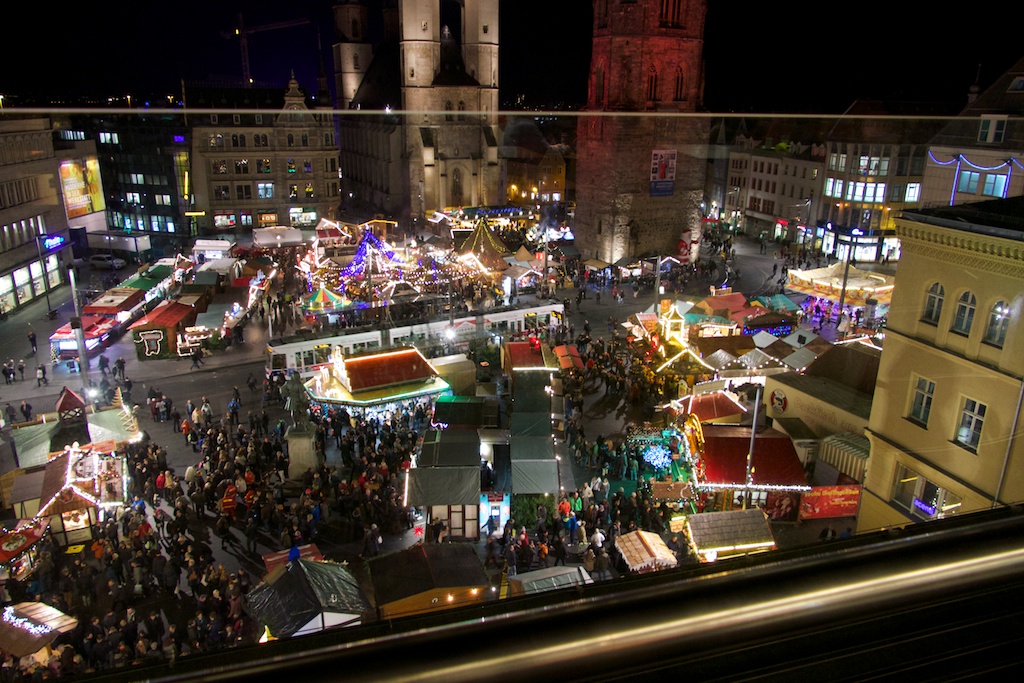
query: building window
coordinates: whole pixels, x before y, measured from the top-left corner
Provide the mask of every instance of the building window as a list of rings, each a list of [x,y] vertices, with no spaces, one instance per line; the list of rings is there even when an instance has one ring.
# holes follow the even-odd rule
[[[236,198],[239,200],[248,200],[252,198],[251,185],[247,184],[241,185],[236,185]]]
[[[944,299],[944,288],[937,282],[931,285],[927,292],[922,321],[933,324],[937,324],[940,317]]]
[[[978,446],[985,416],[987,409],[985,405],[972,399],[965,399],[962,407],[960,419],[955,438],[955,442],[971,450],[976,450]]]
[[[247,159],[241,159],[239,160],[235,160],[235,174],[248,174],[248,163]]]
[[[449,112],[452,112],[453,108],[451,101],[446,101],[445,106],[445,112],[446,110],[445,119],[447,121],[453,121],[453,115]]]
[[[270,159],[263,158],[257,161],[257,173],[271,173],[271,164]]]
[[[313,183],[307,183],[305,187],[305,197],[308,199],[314,199],[314,190]]]
[[[1007,176],[1002,174],[986,174],[982,192],[983,195],[1001,198],[1005,198]]]
[[[973,171],[961,171],[957,187],[957,192],[976,194],[980,178],[980,173]]]
[[[684,85],[685,87],[684,73],[681,67],[677,67],[675,75],[675,84],[674,101],[683,101],[685,98],[685,94]]]
[[[999,301],[991,308],[988,324],[983,342],[1001,348],[1002,348],[1006,337],[1010,315],[1010,310],[1006,301]]]
[[[296,173],[296,167],[294,159],[288,158],[286,161],[287,173]]]
[[[301,144],[304,148],[309,146],[309,141],[308,134],[304,133],[301,136]]]
[[[900,464],[897,468],[892,502],[905,509],[915,517],[927,520],[941,518],[957,513],[962,503],[962,497],[928,480],[910,468]]]
[[[980,121],[979,129],[978,142],[993,143],[1003,143],[1007,120],[1004,118],[985,118]]]
[[[214,199],[221,201],[226,200],[230,200],[230,187],[227,185],[214,185]]]
[[[226,160],[215,160],[211,162],[211,169],[213,174],[227,174],[227,164]]]
[[[258,191],[258,198],[263,199],[272,199],[274,196],[274,183],[258,183],[257,187]]]
[[[929,417],[935,389],[935,383],[922,377],[918,377],[914,389],[914,394],[909,417],[912,421],[923,427],[927,427]]]
[[[952,327],[952,331],[964,335],[969,335],[972,324],[976,306],[976,298],[971,292],[967,291],[962,294],[958,302],[955,316]]]
[[[658,77],[657,72],[654,66],[651,66],[648,72],[647,85],[647,101],[658,101]]]
[[[921,184],[916,182],[907,183],[906,189],[905,200],[907,202],[916,202],[920,200]]]
[[[289,187],[289,199],[294,200],[298,198],[298,186],[295,184],[291,184]]]
[[[465,114],[466,106],[464,101],[459,101],[458,106],[458,121],[465,121]]]
[[[208,146],[211,148],[224,148],[224,142],[223,135],[219,134],[211,134],[208,139]]]
[[[309,173],[313,172],[312,171],[312,162],[309,160],[304,160],[303,163],[304,172]]]

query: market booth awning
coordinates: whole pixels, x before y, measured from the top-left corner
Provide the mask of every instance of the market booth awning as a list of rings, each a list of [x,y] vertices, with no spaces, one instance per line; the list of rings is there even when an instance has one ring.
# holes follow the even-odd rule
[[[22,602],[17,604],[5,606],[0,613],[0,649],[18,658],[31,655],[50,645],[55,638],[76,628],[79,621],[44,603],[38,602]]]
[[[844,262],[838,262],[827,267],[808,270],[789,271],[787,288],[809,295],[838,302],[843,293],[844,276],[846,284],[844,304],[863,306],[869,298],[884,306],[890,304],[895,281],[893,276],[862,270],[850,265],[848,273]]]
[[[584,366],[578,350],[575,345],[561,345],[553,348],[552,350],[558,360],[560,367],[563,369],[573,368],[582,370]]]

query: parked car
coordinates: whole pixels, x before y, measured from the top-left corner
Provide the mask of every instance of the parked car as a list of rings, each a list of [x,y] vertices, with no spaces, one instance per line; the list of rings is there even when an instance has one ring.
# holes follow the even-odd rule
[[[97,254],[89,257],[89,263],[92,269],[109,270],[119,270],[123,268],[127,265],[125,260],[105,254]]]

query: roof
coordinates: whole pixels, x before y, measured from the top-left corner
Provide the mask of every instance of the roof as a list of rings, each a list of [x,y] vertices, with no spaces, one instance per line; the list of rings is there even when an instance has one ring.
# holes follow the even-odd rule
[[[767,517],[759,507],[753,509],[703,513],[687,517],[691,539],[699,553],[705,553],[713,551],[720,553],[738,552],[774,548],[775,543]]]
[[[536,367],[541,368],[545,367],[545,363],[542,352],[532,349],[529,341],[516,341],[514,342],[507,342],[505,346],[507,357],[511,364],[510,370]]]
[[[55,412],[60,413],[65,412],[70,410],[81,409],[85,407],[84,401],[79,394],[68,388],[64,387],[55,405]]]
[[[659,535],[652,532],[638,530],[618,536],[614,542],[630,570],[641,572],[676,566],[678,561],[675,556],[664,541]]]
[[[33,654],[54,641],[59,635],[74,630],[78,624],[78,620],[42,602],[24,602],[2,608],[3,618],[0,618],[0,640],[3,644],[4,651],[18,658]],[[15,625],[16,619],[23,619],[36,628],[28,629]]]
[[[536,412],[516,411],[511,414],[510,419],[509,431],[511,437],[530,436],[550,436],[552,428],[551,417],[551,412]]]
[[[1024,241],[1024,195],[1003,199],[997,199],[959,205],[907,211],[903,213],[903,219],[969,232],[1018,241]],[[971,125],[976,135],[978,124],[976,119]]]
[[[194,307],[175,301],[163,301],[154,309],[129,326],[129,330],[154,327],[172,328],[192,316],[194,321],[197,312]]]
[[[771,376],[774,380],[785,386],[818,399],[832,406],[866,420],[870,417],[871,407],[873,394],[864,392],[832,379],[807,375],[807,373],[787,372]]]
[[[378,607],[437,589],[488,586],[489,580],[475,548],[467,544],[417,544],[405,550],[376,557],[367,562],[374,593],[375,601]]]
[[[556,566],[518,574],[509,577],[510,591],[511,595],[527,595],[540,592],[593,583],[592,576],[581,566]]]
[[[439,396],[434,403],[434,410],[431,422],[436,425],[445,425],[449,428],[460,426],[472,426],[477,427],[484,424],[485,399],[481,397],[451,396]]]
[[[417,348],[396,350],[374,355],[346,358],[344,362],[350,390],[354,393],[414,382],[422,382],[439,374]]]
[[[746,409],[740,404],[733,393],[722,391],[716,391],[695,396],[688,395],[678,400],[683,414],[695,414],[703,422],[744,413]]]
[[[417,459],[417,467],[470,467],[479,468],[480,462],[480,438],[477,432],[470,430],[429,430],[424,435],[419,457]]]
[[[109,290],[82,308],[83,315],[104,315],[113,316],[120,312],[129,311],[144,299],[145,292],[136,288],[126,287],[117,287]]]
[[[745,488],[747,457],[750,446],[750,427],[710,427],[705,429],[705,443],[703,457],[705,468],[702,485],[720,488]],[[773,430],[763,430],[756,436],[753,450],[751,487],[755,489],[766,487],[784,487],[807,488],[807,477],[789,436]]]
[[[364,596],[354,575],[342,565],[329,562],[301,559],[278,566],[265,577],[264,581],[250,591],[245,597],[246,603],[257,620],[268,627],[274,637],[290,637],[298,632],[315,617],[325,611],[356,615],[360,618],[371,608]]]
[[[719,349],[725,350],[730,356],[737,357],[755,348],[756,344],[750,335],[731,335],[722,337],[689,337],[689,343],[699,351],[701,357],[705,359]]]

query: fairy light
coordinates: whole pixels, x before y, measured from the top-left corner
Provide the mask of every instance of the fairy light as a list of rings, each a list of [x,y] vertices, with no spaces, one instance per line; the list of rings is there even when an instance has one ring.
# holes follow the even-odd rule
[[[13,606],[8,606],[3,609],[2,617],[5,622],[16,628],[26,631],[34,636],[43,636],[49,634],[53,629],[48,625],[35,622],[25,618],[15,615]]]

